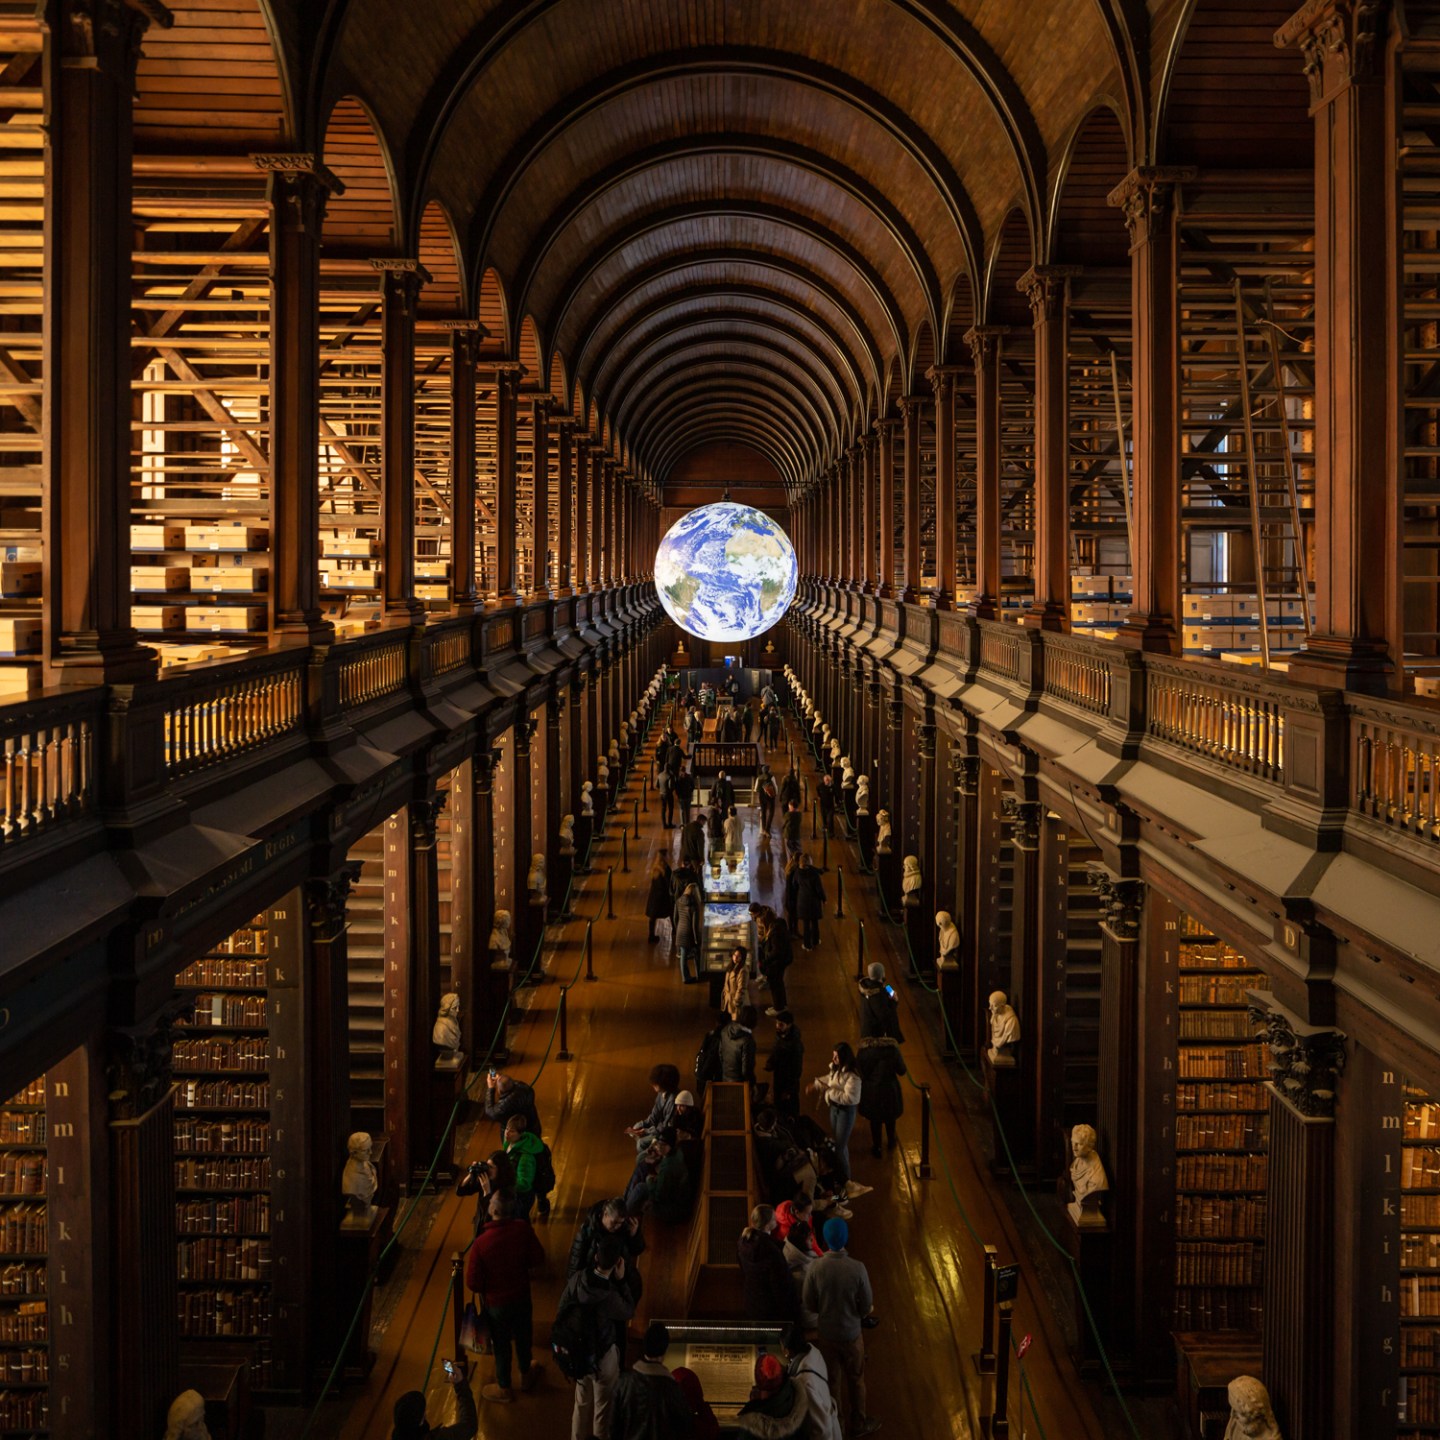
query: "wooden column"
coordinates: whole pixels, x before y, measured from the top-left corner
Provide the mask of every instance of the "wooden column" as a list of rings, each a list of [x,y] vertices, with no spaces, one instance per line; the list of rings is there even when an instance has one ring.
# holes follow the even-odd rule
[[[606,564],[604,554],[604,485],[606,460],[600,444],[592,441],[591,458],[590,513],[590,552],[589,581],[591,592],[605,589]]]
[[[575,593],[577,576],[580,572],[573,551],[576,531],[573,512],[577,470],[576,423],[572,417],[561,415],[553,421],[557,437],[558,498],[558,551],[556,565],[557,594],[562,598]],[[583,457],[578,465],[583,468]]]
[[[574,586],[575,594],[584,594],[591,588],[590,579],[593,573],[590,566],[590,535],[592,503],[590,482],[591,464],[594,442],[585,433],[578,433],[574,440],[575,466],[575,528],[574,543],[575,553]]]
[[[862,498],[862,460],[861,447],[857,444],[848,449],[842,460],[844,479],[843,513],[846,541],[842,578],[847,589],[858,591],[861,587],[861,556],[863,545],[861,532],[864,516]],[[851,743],[851,737],[846,735],[846,744]]]
[[[895,592],[894,560],[895,450],[900,422],[889,416],[876,422],[879,467],[877,501],[879,513],[877,530],[879,547],[876,594],[883,598],[891,598]]]
[[[999,360],[1005,326],[975,326],[965,336],[971,348],[975,373],[976,397],[976,594],[969,611],[977,619],[997,619],[1001,609],[1000,417]]]
[[[980,842],[980,759],[974,754],[961,752],[955,755],[954,801],[955,809],[955,896],[952,912],[961,936],[959,991],[955,1004],[947,1007],[959,1052],[968,1057],[978,1054],[982,1018],[988,995],[981,995],[980,926],[977,897],[981,865]],[[969,745],[972,741],[962,740],[957,745]]]
[[[415,318],[421,286],[429,276],[416,260],[384,259],[370,262],[383,275],[382,332],[382,400],[381,413],[384,614],[389,623],[423,623],[424,607],[414,596],[415,459],[414,454],[414,364]]]
[[[861,564],[859,580],[863,594],[875,594],[877,586],[878,471],[878,436],[874,428],[861,440],[862,469],[861,542]]]
[[[409,805],[409,881],[410,923],[408,1031],[407,1047],[409,1060],[406,1105],[409,1115],[409,1169],[397,1167],[396,1174],[417,1184],[423,1180],[439,1138],[433,1133],[430,1083],[434,1058],[431,1034],[441,995],[438,872],[436,848],[438,816],[447,799],[444,792],[426,795]]]
[[[458,321],[447,323],[451,331],[451,450],[452,502],[451,543],[451,609],[470,614],[482,607],[483,598],[477,583],[476,548],[476,446],[477,367],[480,344],[484,331],[479,322]]]
[[[423,1002],[412,960],[411,939],[412,910],[411,817],[407,806],[388,818],[383,827],[383,871],[386,899],[383,937],[384,1035],[384,1114],[393,1174],[401,1188],[409,1188],[413,1156],[423,1136],[423,1129],[410,1130],[423,1107],[423,1076],[414,1065],[411,1042],[414,1008]]]
[[[957,565],[956,540],[955,389],[955,367],[935,366],[927,373],[934,389],[936,448],[935,514],[936,538],[936,582],[932,595],[935,609],[950,609],[954,608]]]
[[[1070,1165],[1067,1116],[1076,1099],[1066,1090],[1067,992],[1066,970],[1068,931],[1069,837],[1064,825],[1041,804],[1036,806],[1037,847],[1033,861],[1038,880],[1034,895],[1033,940],[1034,963],[1031,1006],[1036,1012],[1036,1044],[1033,1077],[1034,1127],[1037,1174],[1042,1182],[1052,1181]],[[1087,1109],[1082,1122],[1094,1125],[1097,1118]]]
[[[1269,1117],[1262,1353],[1264,1378],[1285,1435],[1293,1440],[1331,1440],[1335,1436],[1334,1275],[1335,1101],[1338,1081],[1346,1061],[1346,1037],[1334,1028],[1310,1026],[1262,992],[1254,992],[1251,1018],[1270,1048]]]
[[[1132,441],[1133,481],[1131,565],[1134,579],[1134,609],[1117,634],[1121,643],[1166,654],[1178,650],[1179,583],[1179,482],[1178,247],[1175,202],[1177,184],[1195,174],[1190,169],[1143,167],[1136,169],[1109,195],[1110,204],[1121,206],[1130,235],[1133,343]]]
[[[531,600],[549,599],[551,594],[551,571],[549,541],[549,482],[551,461],[549,420],[551,403],[547,395],[533,399],[531,406],[531,420],[533,436],[532,497],[532,547],[533,555]]]
[[[581,671],[570,680],[568,709],[569,733],[567,740],[569,811],[578,818],[580,813],[580,799],[585,773],[586,738],[584,720],[589,676]],[[577,864],[581,857],[577,856]]]
[[[603,456],[598,464],[596,481],[597,521],[596,529],[598,544],[597,549],[596,580],[600,588],[608,589],[613,582],[615,567],[613,548],[614,541],[613,520],[613,499],[616,466],[614,460]]]
[[[1138,1353],[1141,1276],[1140,1222],[1142,1194],[1139,1183],[1140,1158],[1141,1053],[1135,1042],[1142,1023],[1141,1001],[1143,883],[1097,865],[1090,868],[1105,911],[1102,921],[1100,1047],[1096,1128],[1100,1153],[1112,1178],[1108,1210],[1111,1228],[1117,1239],[1112,1252],[1112,1333],[1105,1337],[1115,1362],[1127,1372],[1135,1370]],[[1174,1052],[1174,1029],[1162,1026],[1148,1057],[1152,1065],[1166,1042]],[[1169,1107],[1173,1114],[1173,1071],[1168,1081]]]
[[[1035,389],[1035,597],[1025,617],[1026,625],[1059,632],[1069,627],[1069,513],[1067,400],[1069,280],[1080,267],[1048,265],[1034,267],[1021,278],[1019,287],[1029,300],[1034,322]]]
[[[518,390],[524,367],[515,362],[496,366],[497,485],[496,602],[500,607],[516,605],[519,599],[516,587],[516,539],[517,505],[516,440]]]
[[[126,683],[156,674],[156,653],[140,644],[130,623],[129,550],[132,159],[134,92],[140,47],[152,13],[169,25],[170,13],[158,4],[147,14],[116,0],[60,0],[52,34],[61,56],[55,75],[44,227],[49,254],[44,370],[50,399],[48,420],[49,452],[44,528],[48,591],[46,648],[50,683],[68,685]]]
[[[490,966],[489,937],[494,925],[496,853],[494,818],[494,775],[497,753],[484,743],[479,745],[471,761],[472,830],[470,884],[472,899],[474,947],[473,1003],[468,1009],[462,1004],[462,1039],[473,1070],[482,1067],[501,1017],[488,1004],[494,988],[488,983]],[[503,1033],[497,1038],[503,1046]]]
[[[920,529],[920,440],[921,408],[926,398],[917,394],[904,396],[901,403],[903,434],[903,505],[904,525],[903,548],[903,581],[898,598],[907,603],[918,601],[921,582],[922,553]]]
[[[514,770],[513,801],[513,841],[510,858],[512,865],[510,890],[516,943],[514,955],[517,978],[529,968],[538,938],[532,924],[533,916],[528,903],[526,882],[534,846],[532,830],[531,745],[534,723],[527,715],[519,715],[514,723],[512,755]]]
[[[111,1338],[110,1434],[118,1440],[149,1440],[163,1425],[167,1408],[178,1391],[178,1324],[174,1265],[164,1263],[176,1254],[173,1113],[174,1092],[170,1074],[171,1022],[169,1017],[158,1027],[112,1035],[107,1058],[107,1099],[109,1104],[110,1228],[109,1241],[111,1288],[108,1319]]]
[[[330,194],[344,191],[340,181],[312,155],[256,155],[256,165],[268,172],[267,193],[271,213],[270,242],[272,293],[270,316],[271,593],[273,630],[280,639],[298,644],[330,643],[334,627],[321,617],[319,583],[319,456],[314,421],[319,412],[319,254],[325,206]]]
[[[548,855],[553,854],[559,843],[559,830],[563,808],[561,757],[561,740],[566,711],[566,692],[561,688],[546,700],[545,764],[548,781],[545,792],[546,812],[539,848]],[[556,895],[554,907],[558,910],[560,897]]]
[[[1395,160],[1391,108],[1385,77],[1389,4],[1322,0],[1305,5],[1275,36],[1277,44],[1299,46],[1309,83],[1315,138],[1315,627],[1301,654],[1290,659],[1290,678],[1327,687],[1384,691],[1394,674],[1405,631],[1399,573],[1403,553],[1396,534],[1402,468],[1394,455],[1406,443],[1403,433],[1394,447],[1388,438],[1392,419],[1404,421],[1390,399],[1401,382],[1394,364],[1392,330],[1400,303],[1395,290]]]
[[[1011,944],[1008,958],[1008,981],[997,987],[1005,990],[1020,1019],[1019,1078],[1023,1099],[1018,1111],[1024,1122],[1009,1137],[1016,1170],[1021,1179],[1043,1178],[1037,1168],[1036,1123],[1044,1064],[1043,1044],[1049,1038],[1040,970],[1039,932],[1043,882],[1040,851],[1040,828],[1044,812],[1039,802],[1024,799],[1012,792],[1002,796],[1002,811],[1012,819],[1013,878],[1011,900]]]
[[[280,975],[281,988],[303,997],[305,1076],[304,1091],[273,1097],[272,1121],[289,1104],[305,1111],[305,1164],[292,1195],[308,1224],[310,1296],[333,1294],[338,1283],[336,1235],[344,1210],[340,1189],[350,1130],[350,1093],[349,976],[346,911],[350,890],[360,877],[362,864],[348,861],[334,873],[309,879],[284,908],[299,916],[299,934],[294,933],[288,912],[281,921],[271,909],[272,949],[289,950],[303,943],[298,964]],[[330,1305],[307,1305],[317,1364],[331,1363],[342,1345],[346,1321]],[[269,983],[277,984],[272,962]]]

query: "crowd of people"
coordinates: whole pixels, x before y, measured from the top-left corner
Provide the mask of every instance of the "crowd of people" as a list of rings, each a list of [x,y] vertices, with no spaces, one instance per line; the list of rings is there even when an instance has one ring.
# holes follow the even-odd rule
[[[752,1392],[726,1429],[770,1439],[842,1440],[881,1428],[866,1406],[864,1330],[877,1323],[866,1266],[848,1252],[856,1186],[851,1173],[850,1141],[858,1119],[867,1120],[875,1158],[896,1145],[906,1069],[898,1008],[881,964],[872,964],[860,986],[859,1047],[837,1040],[822,1074],[807,1072],[805,1042],[791,1006],[787,975],[798,954],[818,949],[826,896],[823,876],[801,844],[801,784],[793,769],[779,778],[762,762],[751,795],[765,844],[778,818],[786,854],[781,910],[752,903],[757,954],[737,944],[716,990],[722,1015],[698,1048],[691,1089],[674,1063],[656,1063],[649,1072],[650,1109],[622,1132],[635,1146],[634,1166],[622,1194],[597,1200],[584,1211],[569,1251],[566,1281],[549,1331],[553,1364],[574,1388],[571,1440],[640,1440],[657,1435],[710,1440],[721,1432],[697,1374],[665,1364],[672,1340],[664,1324],[647,1327],[640,1357],[627,1368],[626,1337],[643,1292],[640,1266],[647,1224],[675,1225],[692,1215],[705,1154],[704,1092],[716,1080],[752,1086],[754,1145],[764,1198],[735,1242],[747,1319],[784,1328],[780,1355],[762,1354],[755,1366]],[[500,1146],[466,1169],[457,1193],[476,1196],[474,1239],[465,1257],[465,1281],[494,1356],[494,1377],[479,1392],[485,1401],[507,1405],[542,1383],[546,1365],[535,1354],[531,1279],[546,1257],[533,1225],[549,1220],[556,1172],[531,1085],[493,1070],[487,1078],[484,1115],[500,1128]],[[734,779],[719,771],[702,812],[681,735],[667,725],[654,753],[662,826],[681,830],[675,864],[662,848],[650,867],[643,904],[651,943],[665,922],[683,984],[699,982],[704,918],[703,868],[714,851],[736,852],[743,840]],[[735,692],[720,708],[720,738],[749,739],[758,716]],[[703,691],[682,695],[683,728],[693,748],[719,698]],[[759,698],[759,736],[774,750],[782,738],[780,701],[768,685]],[[456,1440],[475,1434],[475,1413],[467,1385],[457,1382]],[[415,1394],[395,1406],[396,1434],[448,1433],[401,1429],[414,1420]],[[820,816],[834,812],[821,783]],[[756,1036],[762,1012],[774,1035]]]

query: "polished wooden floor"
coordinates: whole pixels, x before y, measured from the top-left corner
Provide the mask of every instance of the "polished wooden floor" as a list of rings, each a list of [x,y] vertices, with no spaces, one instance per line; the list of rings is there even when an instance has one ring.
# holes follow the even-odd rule
[[[515,1036],[511,1072],[537,1083],[544,1130],[554,1149],[560,1182],[550,1223],[536,1227],[550,1260],[535,1287],[537,1350],[542,1356],[577,1218],[591,1202],[621,1191],[633,1164],[633,1146],[620,1131],[645,1114],[651,1097],[645,1076],[653,1062],[671,1061],[688,1073],[701,1035],[713,1023],[705,986],[681,988],[668,942],[647,943],[643,904],[648,865],[657,847],[678,848],[678,831],[663,831],[654,794],[629,845],[629,874],[620,873],[620,823],[597,849],[593,874],[578,883],[577,921],[551,930],[554,946],[545,963],[552,976],[565,981],[577,969],[586,918],[599,912],[606,868],[614,864],[615,919],[594,924],[596,984],[578,984],[570,994],[570,1062],[547,1057],[559,985],[542,986]],[[930,1180],[916,1179],[919,1107],[909,1090],[898,1152],[873,1160],[862,1121],[851,1148],[854,1177],[875,1189],[853,1202],[851,1252],[868,1265],[883,1323],[867,1334],[870,1411],[882,1419],[886,1436],[977,1437],[987,1405],[971,1360],[980,1336],[981,1253],[960,1215],[956,1193],[978,1235],[997,1246],[1002,1260],[1023,1256],[1012,1221],[988,1174],[957,1095],[955,1075],[942,1061],[917,1008],[935,1002],[916,988],[900,986],[911,1075],[932,1084],[937,1126],[955,1192],[938,1163]],[[438,1334],[440,1356],[450,1352],[450,1330],[444,1319],[450,1256],[470,1239],[473,1201],[447,1196],[389,1313],[370,1380],[329,1405],[318,1429],[354,1440],[388,1437],[393,1400],[422,1383]],[[882,958],[892,978],[902,973],[903,937],[885,923],[847,841],[830,846],[829,911],[816,952],[799,952],[789,977],[790,1003],[805,1038],[808,1074],[822,1071],[834,1042],[858,1039],[857,918],[865,921],[871,959]],[[1058,1324],[1042,1296],[1023,1279],[1016,1311],[1016,1334],[1034,1334],[1025,1365],[1035,1413],[1012,1367],[1009,1433],[1078,1440],[1107,1434],[1066,1352]],[[550,1365],[544,1388],[509,1405],[481,1404],[481,1436],[536,1439],[568,1434],[572,1390]],[[742,809],[758,894],[779,906],[780,839],[761,845],[756,810]],[[676,1313],[663,1264],[636,1319]],[[429,1383],[432,1424],[447,1417],[437,1357]],[[833,920],[836,865],[846,869],[846,920]],[[497,1128],[482,1122],[471,1144],[472,1157],[495,1147]],[[638,769],[620,803],[623,816],[642,792]],[[476,1357],[474,1388],[492,1378],[489,1357]],[[757,1036],[762,1057],[773,1032],[763,1018]],[[770,758],[782,774],[785,750]]]

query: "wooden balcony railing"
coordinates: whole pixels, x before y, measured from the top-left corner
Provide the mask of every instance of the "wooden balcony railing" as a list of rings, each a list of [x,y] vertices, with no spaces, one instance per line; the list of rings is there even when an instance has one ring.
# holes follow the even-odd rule
[[[1434,844],[1440,843],[1440,717],[1401,711],[1383,702],[1355,696],[1349,708],[1351,785],[1350,806],[1367,818]]]
[[[980,662],[982,670],[988,670],[999,676],[1012,680],[1019,679],[1022,636],[1016,626],[1008,622],[983,620],[979,622],[980,634]]]
[[[468,616],[455,620],[438,621],[427,627],[423,637],[423,649],[427,658],[424,672],[427,678],[434,678],[453,672],[468,663],[471,657],[473,622]]]
[[[1285,691],[1252,681],[1246,676],[1215,673],[1206,662],[1177,662],[1147,659],[1146,730],[1154,739],[1204,757],[1257,779],[1278,784],[1283,780]]]
[[[342,648],[338,684],[339,701],[342,711],[357,709],[398,692],[406,683],[409,642],[408,632],[378,633],[353,640]]]
[[[153,683],[153,689],[164,701],[164,763],[166,775],[173,779],[224,763],[301,728],[304,722],[306,651],[293,650],[204,667]]]
[[[1044,638],[1043,692],[1046,696],[1063,701],[1096,714],[1109,714],[1111,699],[1111,672],[1109,660],[1097,642],[1052,634]]]
[[[106,692],[98,689],[27,701],[0,709],[0,787],[0,847],[7,848],[54,830],[94,809],[96,744]]]

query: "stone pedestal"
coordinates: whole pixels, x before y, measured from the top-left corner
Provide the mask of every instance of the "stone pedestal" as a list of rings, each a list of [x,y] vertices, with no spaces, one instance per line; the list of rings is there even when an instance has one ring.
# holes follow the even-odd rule
[[[465,1091],[466,1055],[457,1052],[456,1057],[436,1059],[430,1093],[430,1132],[439,1145],[441,1136],[446,1136],[430,1180],[436,1188],[447,1187],[456,1180],[458,1172],[456,1136],[463,1116],[463,1106],[447,1136],[445,1131],[457,1102],[463,1101]],[[424,1178],[424,1170],[429,1164],[429,1157],[416,1156],[417,1183]]]
[[[855,821],[857,840],[862,865],[868,870],[875,870],[875,845],[878,827],[872,814],[857,814]]]
[[[576,872],[582,874],[589,873],[589,866],[586,859],[591,846],[595,828],[593,817],[584,815],[578,815],[575,824],[575,843],[576,851],[574,862]]]
[[[477,1042],[476,1063],[498,1067],[509,1061],[508,1036],[503,1023],[509,998],[515,965],[511,957],[495,959],[493,951],[490,963],[481,967],[477,980],[475,1033]]]
[[[573,913],[571,906],[573,879],[577,855],[563,850],[555,858],[552,885],[552,911],[557,920],[569,919]],[[578,840],[578,822],[576,827]]]
[[[969,993],[961,963],[946,958],[937,965],[937,978],[940,1002],[948,1029],[945,1039],[945,1053],[947,1058],[956,1054],[968,1061],[973,1060],[975,1054],[972,1018],[967,1013],[967,997]]]
[[[1027,1105],[1021,1063],[1005,1063],[1012,1057],[1002,1056],[997,1060],[987,1045],[981,1055],[983,1078],[988,1092],[993,1098],[995,1112],[1008,1140],[1008,1151],[999,1134],[995,1136],[994,1155],[989,1163],[993,1174],[1010,1176],[1022,1184],[1034,1179],[1033,1138],[1029,1128],[1030,1113]]]
[[[336,1241],[340,1262],[337,1268],[337,1291],[332,1300],[337,1313],[352,1315],[358,1307],[361,1311],[358,1323],[353,1326],[343,1360],[342,1377],[349,1380],[365,1380],[373,1367],[377,1355],[369,1347],[373,1287],[368,1283],[388,1228],[390,1212],[387,1207],[377,1207],[366,1222],[358,1222],[348,1219],[341,1224]]]
[[[1080,1293],[1082,1285],[1094,1321],[1107,1345],[1110,1339],[1112,1306],[1113,1240],[1109,1225],[1102,1220],[1096,1224],[1087,1212],[1077,1219],[1074,1205],[1068,1205],[1062,1222],[1064,1243],[1076,1266],[1071,1281],[1077,1339],[1073,1353],[1077,1368],[1082,1376],[1090,1378],[1100,1374],[1102,1364],[1094,1333],[1087,1319],[1085,1300]]]

